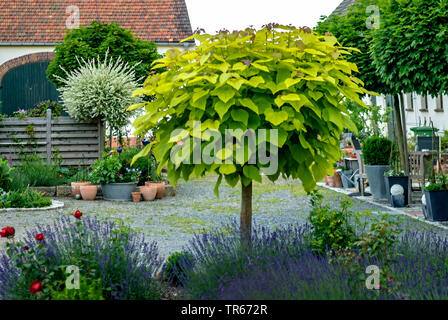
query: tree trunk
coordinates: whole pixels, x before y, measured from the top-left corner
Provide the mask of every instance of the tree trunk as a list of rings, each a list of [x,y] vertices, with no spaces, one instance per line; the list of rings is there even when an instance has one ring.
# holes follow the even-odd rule
[[[401,168],[406,168],[406,157],[403,144],[404,138],[402,122],[402,118],[400,110],[400,106],[399,95],[397,94],[395,95],[394,96],[394,101],[393,105],[394,105],[395,118],[396,137],[399,150],[400,158]]]
[[[241,205],[240,224],[241,240],[245,243],[249,243],[251,238],[252,226],[252,181],[248,186],[244,186],[241,182],[242,188],[242,198]]]

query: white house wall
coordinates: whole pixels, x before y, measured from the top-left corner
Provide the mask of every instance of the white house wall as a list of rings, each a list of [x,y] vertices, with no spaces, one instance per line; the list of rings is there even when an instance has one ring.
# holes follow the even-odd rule
[[[427,96],[427,108],[424,112],[422,109],[422,96],[413,93],[411,96],[412,102],[412,106],[411,106],[407,96],[404,96],[404,102],[406,122],[406,126],[408,130],[413,127],[419,126],[419,121],[421,126],[423,126],[426,118],[426,124],[428,125],[430,120],[432,120],[434,124],[434,127],[440,130],[448,130],[448,96],[443,94],[442,98],[442,102],[443,110],[437,111],[436,112],[437,106],[436,98],[432,98],[431,96]],[[377,105],[386,106],[385,96],[381,96],[377,98]]]
[[[26,55],[34,53],[45,52],[51,52],[55,50],[55,46],[17,46],[1,45],[0,43],[0,65],[12,59],[20,57]],[[182,50],[184,49],[184,44],[177,44],[175,45],[157,45],[158,53],[163,54],[170,48],[176,47]]]

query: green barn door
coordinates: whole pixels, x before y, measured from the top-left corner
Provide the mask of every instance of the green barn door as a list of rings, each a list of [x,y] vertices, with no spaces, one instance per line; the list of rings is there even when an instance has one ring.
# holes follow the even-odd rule
[[[19,109],[30,109],[36,104],[45,100],[58,100],[59,94],[55,87],[46,77],[46,70],[50,62],[37,62],[20,66],[9,71],[4,76],[2,81],[1,94],[2,108],[1,113],[11,115]]]

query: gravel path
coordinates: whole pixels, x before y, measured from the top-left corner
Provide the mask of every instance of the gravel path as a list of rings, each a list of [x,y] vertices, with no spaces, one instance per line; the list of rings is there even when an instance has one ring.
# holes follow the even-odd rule
[[[46,225],[63,215],[71,215],[77,210],[82,211],[85,216],[94,215],[101,219],[122,220],[133,229],[144,234],[147,239],[158,241],[161,255],[167,257],[170,253],[181,250],[192,237],[193,233],[211,229],[234,218],[238,219],[240,204],[240,187],[232,188],[223,184],[220,188],[220,198],[216,198],[212,190],[217,177],[208,177],[203,179],[186,182],[180,182],[176,189],[176,196],[155,201],[134,203],[130,202],[88,201],[75,200],[70,198],[58,199],[65,203],[65,208],[51,211],[43,211],[4,213],[0,213],[0,227],[9,226],[15,227],[17,238],[23,236],[26,228],[32,228],[37,224]],[[285,180],[280,180],[274,184],[268,181],[261,184],[255,184],[253,192],[253,216],[257,223],[274,227],[290,224],[305,223],[310,207],[307,197],[299,181]],[[330,205],[337,207],[342,195],[322,188],[322,192]],[[368,210],[385,212],[382,208],[354,199],[355,204],[352,209],[361,211]]]

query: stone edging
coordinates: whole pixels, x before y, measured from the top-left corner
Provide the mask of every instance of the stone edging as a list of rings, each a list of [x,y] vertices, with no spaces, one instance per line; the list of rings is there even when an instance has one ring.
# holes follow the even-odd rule
[[[64,207],[64,203],[61,201],[56,200],[52,200],[52,205],[47,207],[37,208],[12,208],[0,209],[0,212],[14,212],[33,211],[45,211],[59,209]]]

